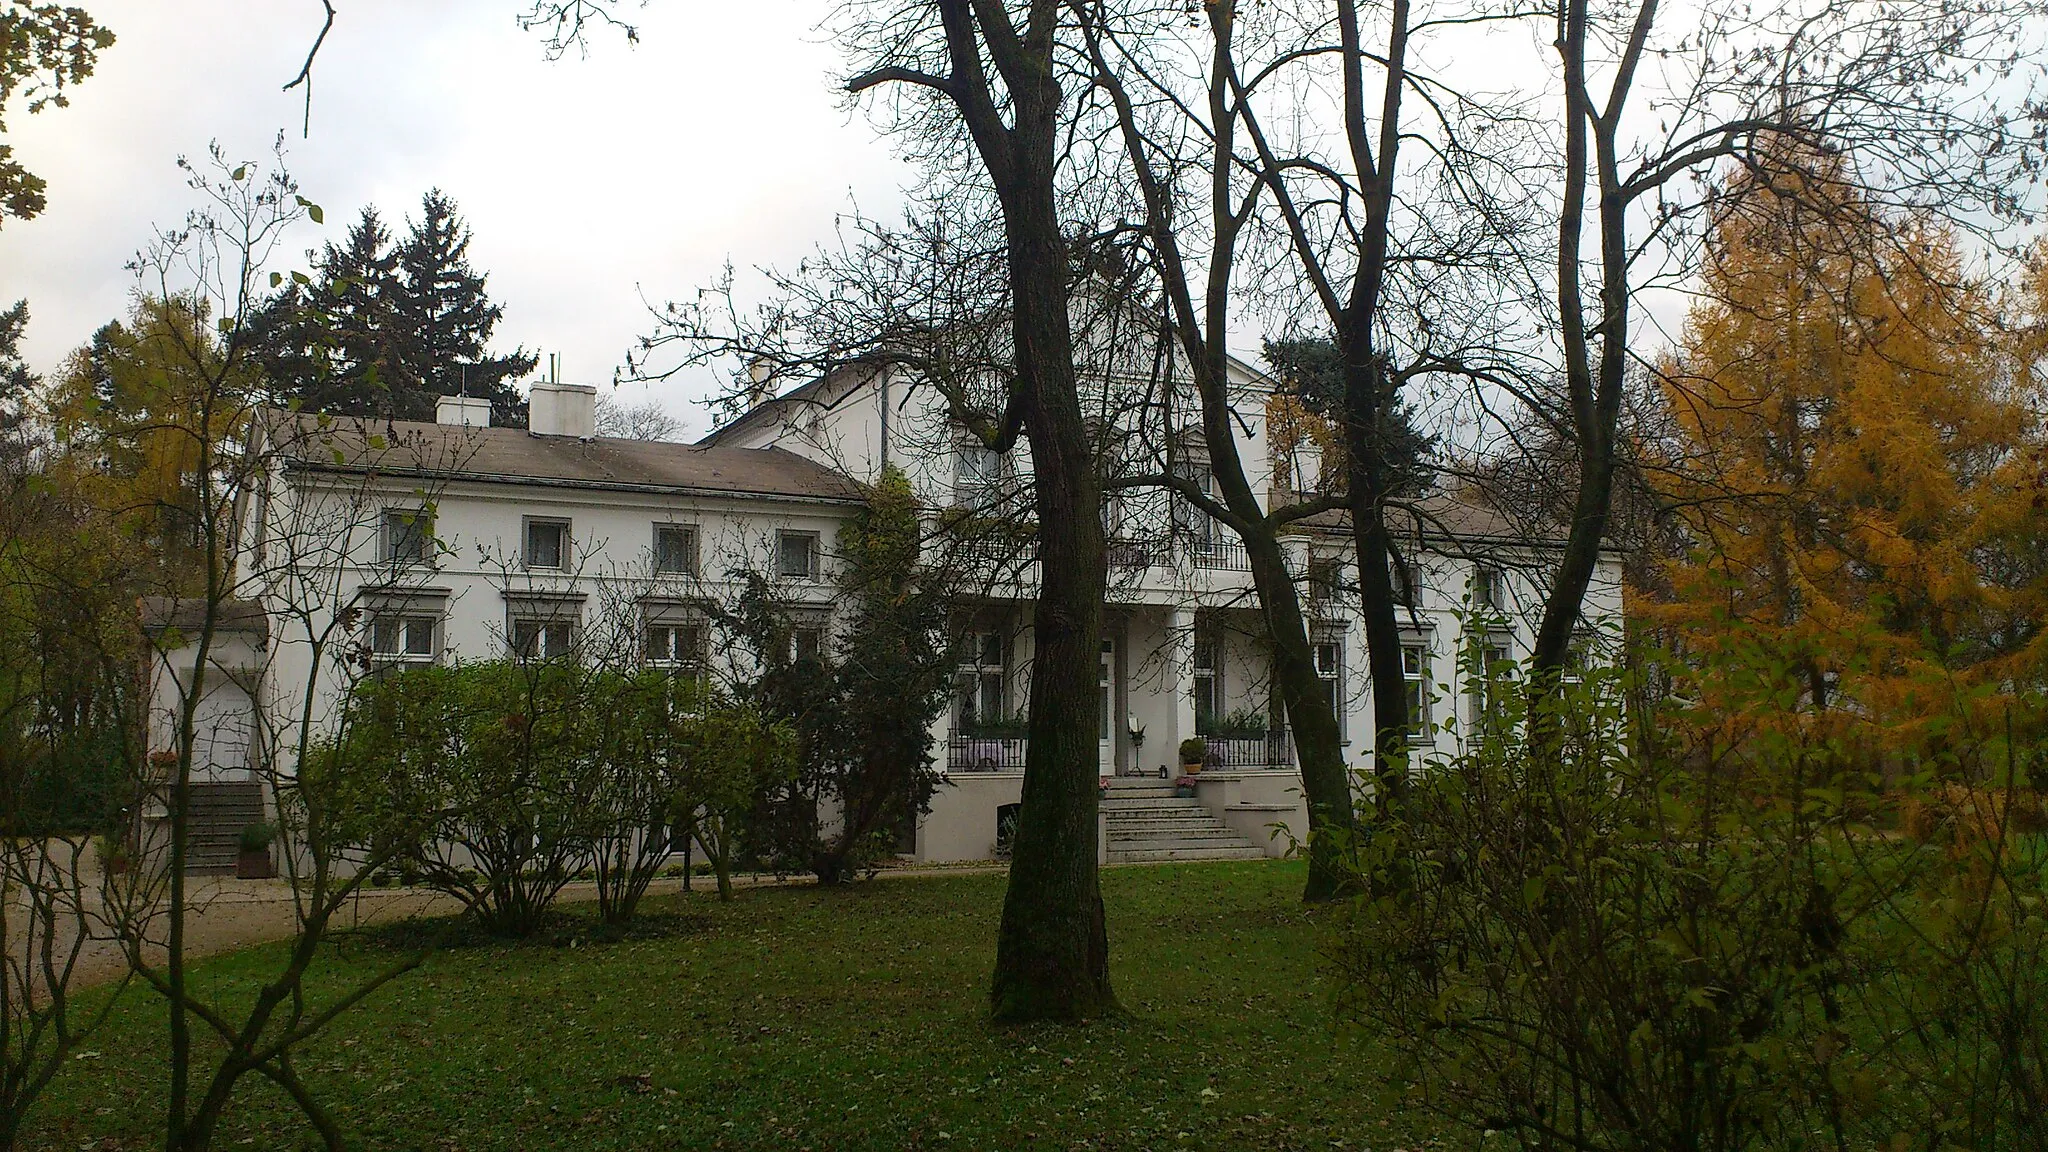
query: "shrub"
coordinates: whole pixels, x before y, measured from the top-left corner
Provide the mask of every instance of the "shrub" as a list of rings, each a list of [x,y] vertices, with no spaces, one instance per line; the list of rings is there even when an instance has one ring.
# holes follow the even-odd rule
[[[1205,737],[1197,736],[1182,740],[1178,747],[1179,761],[1182,765],[1204,763],[1208,754],[1208,743]]]
[[[1740,740],[1663,715],[1627,731],[1612,694],[1588,683],[1529,722],[1511,716],[1454,763],[1419,777],[1397,808],[1371,816],[1355,852],[1364,896],[1344,920],[1336,950],[1342,1012],[1408,1057],[1421,1101],[1476,1130],[1497,1130],[1526,1148],[1673,1150],[1828,1147],[2019,1148],[2042,1146],[2048,953],[2040,855],[2014,834],[2009,801],[1988,828],[1973,822],[1966,854],[1932,851],[1893,831],[1880,780],[1852,750],[1810,733],[1757,731]],[[2020,795],[2026,773],[2007,766],[1978,776]],[[1948,795],[1931,772],[1891,787]]]

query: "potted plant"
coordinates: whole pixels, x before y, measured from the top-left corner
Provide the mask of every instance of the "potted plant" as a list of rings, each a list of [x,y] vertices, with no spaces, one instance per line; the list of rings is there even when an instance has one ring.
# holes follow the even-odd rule
[[[1175,796],[1191,798],[1197,795],[1197,778],[1191,774],[1187,774],[1177,779],[1175,783]]]
[[[132,862],[128,846],[124,838],[113,834],[103,834],[95,838],[94,844],[103,872],[108,875],[120,875],[128,871]]]
[[[276,836],[276,829],[268,823],[254,823],[244,827],[240,833],[236,872],[236,877],[244,879],[266,879],[274,877],[275,871],[270,850]]]
[[[1199,772],[1208,755],[1208,741],[1203,737],[1197,736],[1183,740],[1179,746],[1179,759],[1185,776]]]

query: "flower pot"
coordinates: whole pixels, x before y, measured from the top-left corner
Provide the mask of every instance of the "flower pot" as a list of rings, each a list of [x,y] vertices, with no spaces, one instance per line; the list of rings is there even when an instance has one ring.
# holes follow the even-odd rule
[[[1192,798],[1196,796],[1197,792],[1195,787],[1191,785],[1180,785],[1175,787],[1175,796],[1178,798]]]
[[[243,879],[272,879],[276,874],[270,851],[266,849],[244,850],[238,854],[236,866],[236,877]]]

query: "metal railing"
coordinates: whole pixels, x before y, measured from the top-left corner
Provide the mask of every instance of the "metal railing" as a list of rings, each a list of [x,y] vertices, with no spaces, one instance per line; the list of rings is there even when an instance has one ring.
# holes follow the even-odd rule
[[[1107,563],[1109,567],[1121,569],[1139,569],[1151,567],[1162,559],[1156,543],[1137,539],[1113,537],[1107,541]]]
[[[1295,765],[1291,731],[1282,729],[1272,729],[1260,736],[1204,736],[1209,750],[1204,767],[1220,769],[1253,770],[1292,769]]]
[[[987,737],[956,733],[949,738],[947,757],[947,770],[961,772],[989,772],[1022,771],[1025,765],[1028,737]]]

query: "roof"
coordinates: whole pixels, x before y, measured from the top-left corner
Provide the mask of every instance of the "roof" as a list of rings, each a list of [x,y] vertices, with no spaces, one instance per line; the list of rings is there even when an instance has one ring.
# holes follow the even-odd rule
[[[1389,508],[1385,517],[1390,531],[1398,538],[1444,540],[1478,543],[1547,546],[1561,546],[1567,538],[1562,529],[1554,525],[1538,528],[1518,522],[1475,495],[1436,492]],[[1320,531],[1349,533],[1350,510],[1339,508],[1321,512],[1297,522],[1302,527]]]
[[[760,400],[741,414],[708,432],[695,443],[701,447],[720,447],[742,432],[781,420],[786,413],[800,406],[831,409],[859,390],[859,386],[873,381],[876,375],[870,362],[857,362],[822,374],[789,391]],[[850,381],[852,385],[836,396],[827,398],[824,394],[831,385]],[[849,371],[859,371],[863,373],[857,381],[850,378]]]
[[[756,449],[612,438],[537,435],[524,429],[298,415],[299,439],[289,466],[299,470],[420,476],[451,480],[704,495],[762,495],[796,500],[856,504],[866,500],[862,487],[849,477],[781,448]]]

